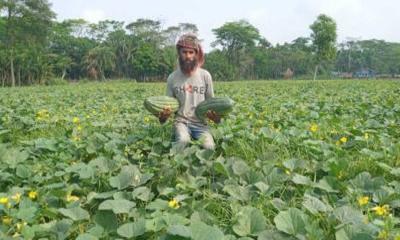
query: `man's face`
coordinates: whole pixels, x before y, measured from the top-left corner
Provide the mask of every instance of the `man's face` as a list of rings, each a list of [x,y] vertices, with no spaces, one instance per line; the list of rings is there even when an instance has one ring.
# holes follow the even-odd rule
[[[185,61],[190,61],[194,60],[194,59],[196,55],[196,51],[194,49],[190,48],[180,48],[180,51],[179,51],[181,59]]]
[[[181,69],[184,73],[189,74],[194,71],[194,70],[196,67],[198,62],[197,59],[197,53],[194,49],[190,48],[184,48],[184,47],[179,49],[179,61]]]

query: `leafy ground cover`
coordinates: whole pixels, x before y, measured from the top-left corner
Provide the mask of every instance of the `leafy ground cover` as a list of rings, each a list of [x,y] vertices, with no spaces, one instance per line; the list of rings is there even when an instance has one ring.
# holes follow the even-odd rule
[[[400,239],[400,82],[372,80],[365,81],[252,81],[215,84],[216,96],[230,96],[236,103],[234,111],[218,125],[210,125],[218,147],[213,151],[201,149],[197,141],[182,150],[171,143],[171,120],[163,126],[143,108],[143,101],[147,96],[162,95],[165,91],[165,84],[111,83],[80,84],[64,86],[0,89],[0,238],[46,239],[243,239]]]

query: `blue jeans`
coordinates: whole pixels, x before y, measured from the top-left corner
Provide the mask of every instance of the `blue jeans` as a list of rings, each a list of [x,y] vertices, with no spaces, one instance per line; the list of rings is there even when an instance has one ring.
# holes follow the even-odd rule
[[[176,142],[186,145],[190,142],[193,137],[194,140],[198,140],[202,141],[202,144],[203,148],[208,149],[214,149],[215,145],[214,140],[207,126],[200,126],[189,123],[186,124],[181,122],[177,122],[174,124],[175,134],[175,138]]]

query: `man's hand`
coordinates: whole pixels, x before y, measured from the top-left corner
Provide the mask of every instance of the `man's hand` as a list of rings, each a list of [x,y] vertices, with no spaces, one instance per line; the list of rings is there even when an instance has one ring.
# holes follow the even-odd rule
[[[159,122],[162,124],[164,124],[170,116],[172,112],[171,109],[172,108],[164,108],[162,112],[160,112],[158,118],[159,118]]]
[[[213,121],[213,122],[218,124],[219,122],[220,124],[221,118],[215,111],[209,110],[206,114],[209,119]]]

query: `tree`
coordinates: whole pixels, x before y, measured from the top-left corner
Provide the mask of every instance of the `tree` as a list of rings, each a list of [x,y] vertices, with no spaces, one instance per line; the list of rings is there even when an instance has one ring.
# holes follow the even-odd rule
[[[84,62],[86,65],[86,67],[89,77],[95,79],[99,79],[104,80],[106,75],[106,72],[110,72],[114,70],[115,66],[115,57],[114,53],[111,48],[110,48],[106,46],[98,46],[90,50],[84,58]]]
[[[336,41],[337,37],[336,28],[336,24],[334,20],[325,14],[322,14],[317,17],[317,20],[309,27],[312,31],[311,35],[313,50],[316,59],[316,63],[314,75],[314,81],[316,77],[319,65],[324,62],[326,63],[335,59],[336,55]]]
[[[229,62],[226,56],[222,51],[217,49],[210,52],[210,53],[206,54],[206,59],[204,67],[206,69],[210,72],[212,73],[213,79],[218,81],[221,80],[234,80],[234,79],[236,75],[234,66],[230,63]]]
[[[218,28],[212,30],[215,35],[217,40],[212,43],[213,47],[220,45],[227,54],[229,62],[234,65],[237,69],[241,70],[240,69],[241,58],[249,51],[257,45],[260,40],[263,44],[267,44],[267,41],[260,36],[258,29],[253,26],[245,20],[241,20],[237,22],[229,22]],[[242,74],[239,70],[239,76]]]
[[[124,22],[117,21],[111,20],[104,20],[106,21],[101,21],[96,24],[90,24],[89,26],[90,28],[89,33],[91,36],[91,38],[95,39],[96,42],[102,42],[106,40],[111,33],[118,31],[123,31],[123,28]]]
[[[89,34],[86,34],[89,30],[87,21],[79,19],[71,19],[61,22],[54,22],[49,36],[49,48],[48,50],[51,57],[51,60],[55,66],[53,71],[56,75],[70,79],[79,79],[87,74],[86,65],[83,61],[88,52],[99,44],[93,39],[89,38]]]
[[[15,60],[22,49],[32,47],[41,50],[46,46],[48,33],[52,24],[52,20],[55,16],[54,12],[51,11],[50,6],[47,0],[0,0],[0,17],[3,21],[4,33],[3,43],[7,54],[7,61],[9,64],[9,68],[11,81],[11,85],[15,87],[15,68],[23,69],[24,66],[15,66]]]
[[[180,36],[185,33],[187,33],[189,32],[197,35],[198,33],[198,29],[196,25],[195,24],[187,23],[179,23],[179,25],[177,26],[171,26],[164,30],[162,34],[164,35],[165,45],[168,46],[174,46],[179,36]]]

